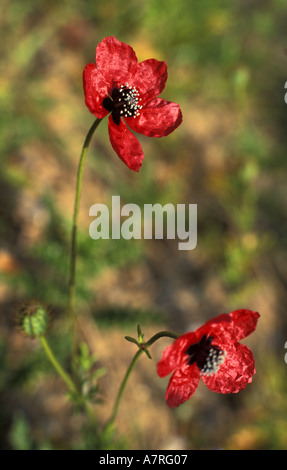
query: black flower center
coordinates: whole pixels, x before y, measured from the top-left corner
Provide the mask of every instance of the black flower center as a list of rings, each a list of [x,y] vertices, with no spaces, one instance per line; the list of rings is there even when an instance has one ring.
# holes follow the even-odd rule
[[[188,365],[196,364],[200,371],[201,375],[210,375],[215,374],[218,370],[220,366],[224,361],[226,353],[217,346],[212,344],[213,337],[207,337],[207,335],[203,335],[199,342],[196,343],[189,346],[185,352],[188,356]]]
[[[106,110],[112,113],[113,120],[115,124],[120,125],[120,117],[134,117],[134,118],[140,114],[139,111],[142,107],[139,103],[141,99],[138,92],[136,88],[130,86],[126,83],[125,85],[121,85],[120,88],[114,88],[109,96],[104,99],[102,104]]]

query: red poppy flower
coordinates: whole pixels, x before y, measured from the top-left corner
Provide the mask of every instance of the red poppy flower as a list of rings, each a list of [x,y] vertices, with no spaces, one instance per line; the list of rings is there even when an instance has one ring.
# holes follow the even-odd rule
[[[194,393],[199,383],[200,377],[209,389],[218,393],[236,393],[246,387],[252,380],[252,376],[256,372],[253,355],[249,348],[237,342],[247,336],[255,330],[259,314],[249,310],[238,310],[227,314],[222,314],[208,321],[194,332],[187,333],[177,338],[172,345],[166,348],[157,366],[158,376],[163,377],[174,371],[169,383],[166,394],[167,404],[172,408],[178,406],[190,398]]]
[[[178,127],[182,121],[182,114],[178,105],[156,97],[163,91],[167,78],[167,70],[166,63],[152,58],[139,63],[132,47],[119,41],[113,36],[104,39],[96,48],[96,64],[89,64],[84,68],[83,80],[86,104],[91,112],[98,118],[102,118],[111,113],[109,119],[109,135],[112,146],[120,158],[134,171],[138,171],[141,166],[144,156],[140,144],[130,129],[150,137],[159,137],[166,136]]]

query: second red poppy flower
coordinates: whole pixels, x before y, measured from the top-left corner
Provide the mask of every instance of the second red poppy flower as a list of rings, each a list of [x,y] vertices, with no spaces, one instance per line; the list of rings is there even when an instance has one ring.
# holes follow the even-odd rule
[[[179,406],[193,395],[199,384],[200,378],[211,391],[225,394],[236,393],[244,388],[250,383],[255,372],[255,366],[253,354],[248,347],[238,342],[255,330],[259,314],[250,310],[242,309],[226,314],[222,314],[209,320],[194,332],[189,332],[178,337],[173,344],[166,348],[157,366],[158,376],[163,377],[173,372],[167,388],[166,397],[167,403],[171,408]]]

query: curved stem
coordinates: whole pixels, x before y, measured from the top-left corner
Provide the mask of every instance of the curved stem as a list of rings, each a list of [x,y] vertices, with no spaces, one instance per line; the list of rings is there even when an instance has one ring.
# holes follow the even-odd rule
[[[65,372],[60,364],[54,355],[45,337],[43,336],[42,335],[39,339],[48,358],[52,364],[55,369],[67,385],[70,391],[75,392],[73,393],[78,393],[78,391],[74,383],[67,373]]]
[[[68,305],[72,326],[72,363],[74,363],[77,350],[77,333],[76,322],[75,299],[75,278],[76,272],[77,236],[78,218],[82,184],[83,171],[85,158],[87,153],[92,136],[102,119],[97,118],[94,122],[89,130],[84,142],[78,166],[76,188],[73,217],[72,226],[71,244],[70,261],[69,286],[69,296]]]
[[[178,338],[179,334],[174,333],[169,331],[162,331],[152,336],[148,341],[144,343],[144,345],[146,348],[151,346],[154,342],[163,337],[169,337],[174,339]]]
[[[176,339],[179,335],[169,331],[161,331],[153,336],[146,342],[142,344],[140,349],[136,353],[132,360],[128,369],[120,386],[118,394],[116,398],[111,416],[107,422],[105,426],[104,430],[108,429],[113,423],[116,417],[122,396],[129,378],[131,373],[135,366],[139,358],[144,351],[146,349],[151,346],[154,342],[163,337],[168,337]]]

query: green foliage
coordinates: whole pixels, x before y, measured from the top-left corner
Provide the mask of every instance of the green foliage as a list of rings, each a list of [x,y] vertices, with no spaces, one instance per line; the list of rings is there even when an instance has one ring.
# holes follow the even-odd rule
[[[106,370],[102,367],[96,367],[97,357],[90,354],[88,347],[86,343],[81,343],[77,363],[77,368],[79,375],[80,386],[82,390],[83,397],[90,402],[99,402],[99,392],[98,379],[106,374]]]
[[[14,450],[32,450],[32,442],[30,434],[30,429],[27,421],[24,416],[20,415],[14,417],[13,423],[11,427],[10,434],[10,441],[11,445]]]

